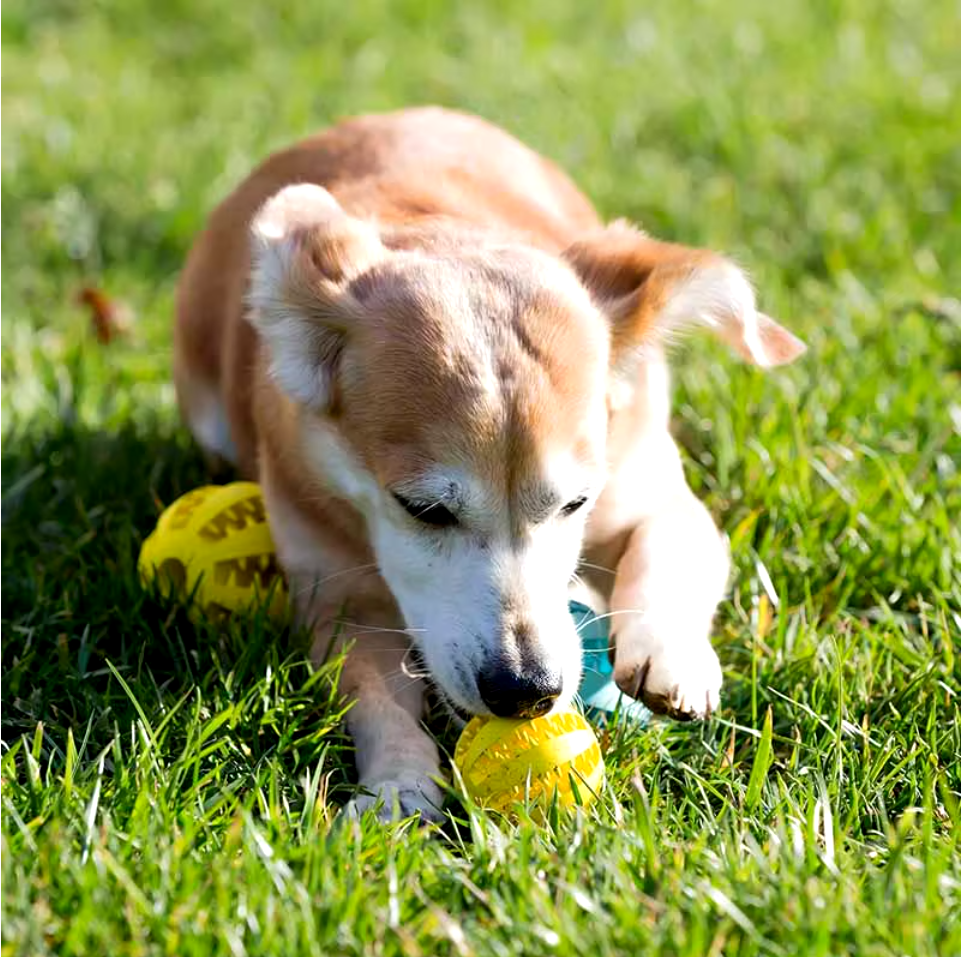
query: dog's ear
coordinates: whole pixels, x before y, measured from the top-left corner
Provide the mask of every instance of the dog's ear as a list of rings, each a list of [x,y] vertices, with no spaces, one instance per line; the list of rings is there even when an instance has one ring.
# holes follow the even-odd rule
[[[349,294],[349,283],[387,255],[374,227],[348,215],[328,191],[317,185],[299,184],[283,188],[264,204],[252,221],[252,272],[248,295],[249,317],[262,336],[271,354],[271,375],[288,395],[316,410],[329,409],[334,399],[337,364],[351,327],[361,315],[361,305]]]
[[[756,309],[754,292],[744,273],[732,263],[711,252],[655,241],[627,224],[615,224],[571,245],[563,254],[611,322],[612,337],[612,366],[619,374],[632,375],[637,359],[647,344],[665,340],[688,326],[708,326],[748,361],[765,368],[788,363],[806,350],[802,342],[772,319]]]

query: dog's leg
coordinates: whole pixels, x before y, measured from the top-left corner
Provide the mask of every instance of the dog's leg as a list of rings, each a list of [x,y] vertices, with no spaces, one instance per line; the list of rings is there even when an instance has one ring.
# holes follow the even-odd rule
[[[438,821],[441,816],[443,793],[435,779],[440,777],[439,755],[435,742],[421,725],[424,707],[425,681],[408,673],[410,641],[399,631],[365,633],[352,636],[346,629],[337,642],[347,642],[348,648],[339,686],[354,702],[347,715],[347,725],[355,745],[359,784],[366,792],[350,802],[347,813],[358,814],[369,808],[379,807],[378,815],[385,820],[419,814],[423,820]]]
[[[712,617],[725,589],[729,568],[727,549],[708,512],[682,481],[657,510],[634,528],[617,569],[611,600],[611,632],[615,646],[614,680],[623,692],[643,700],[652,711],[685,720],[705,716],[718,706],[722,678],[719,660],[709,640]]]
[[[345,721],[354,741],[359,783],[368,792],[349,803],[348,811],[357,813],[379,804],[382,819],[419,813],[425,819],[438,820],[443,794],[433,779],[440,774],[439,754],[434,741],[421,725],[424,707],[425,680],[411,675],[415,665],[410,660],[411,643],[394,603],[386,593],[366,555],[341,550],[323,538],[305,514],[277,491],[277,484],[266,458],[262,456],[260,477],[279,557],[288,577],[295,622],[312,630],[311,659],[318,664],[347,649],[338,689],[353,702]]]

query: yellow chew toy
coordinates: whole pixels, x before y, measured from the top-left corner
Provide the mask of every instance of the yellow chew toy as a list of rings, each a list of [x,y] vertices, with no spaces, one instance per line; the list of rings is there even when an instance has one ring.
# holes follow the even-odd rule
[[[469,795],[480,805],[501,812],[508,812],[512,805],[523,803],[528,796],[532,805],[546,805],[556,790],[558,805],[569,810],[579,803],[584,806],[592,801],[603,780],[604,768],[598,741],[590,725],[578,711],[565,710],[529,720],[476,717],[467,724],[456,746],[454,761],[460,772]]]
[[[286,607],[286,590],[276,557],[259,486],[248,482],[237,482],[222,486],[205,486],[186,493],[163,511],[155,531],[144,541],[137,566],[144,583],[156,579],[182,596],[194,594],[192,610],[216,618],[240,609],[254,606],[271,594],[269,612],[282,615]]]

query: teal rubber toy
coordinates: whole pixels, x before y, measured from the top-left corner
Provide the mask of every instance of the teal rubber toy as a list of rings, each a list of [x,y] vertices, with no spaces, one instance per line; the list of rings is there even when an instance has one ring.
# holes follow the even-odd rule
[[[613,669],[608,652],[610,637],[606,618],[597,616],[589,607],[571,600],[569,608],[581,639],[583,654],[583,675],[578,694],[586,710],[595,720],[606,722],[611,720],[622,721],[639,726],[647,725],[652,713],[641,703],[624,695],[612,680]]]

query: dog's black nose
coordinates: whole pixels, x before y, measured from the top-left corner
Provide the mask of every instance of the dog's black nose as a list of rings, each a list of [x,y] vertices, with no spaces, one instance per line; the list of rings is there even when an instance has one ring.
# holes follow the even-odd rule
[[[517,669],[500,664],[487,667],[478,677],[478,689],[484,702],[495,716],[502,717],[534,718],[547,713],[563,689],[561,677],[542,669]]]

